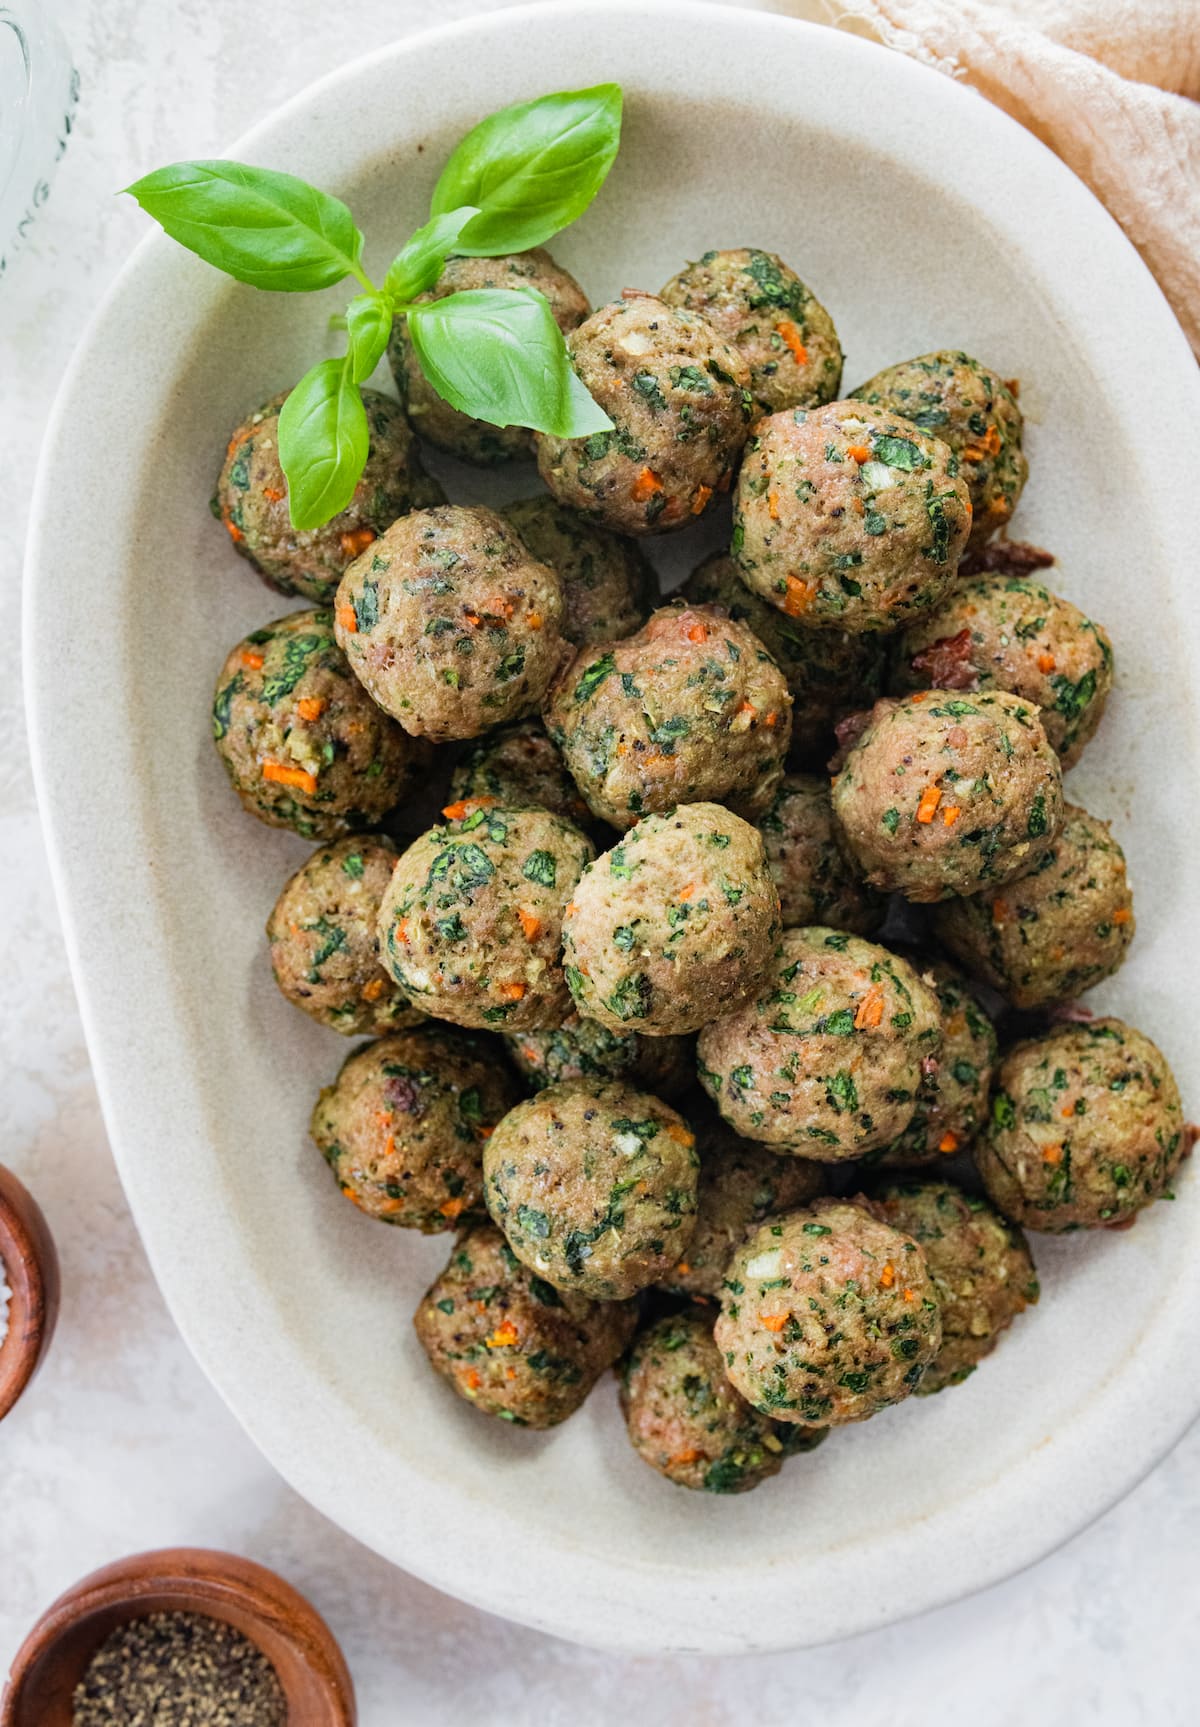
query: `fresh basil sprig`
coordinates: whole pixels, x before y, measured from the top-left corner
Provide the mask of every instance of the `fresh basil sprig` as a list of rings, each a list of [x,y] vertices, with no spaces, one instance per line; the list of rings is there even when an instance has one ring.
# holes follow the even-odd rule
[[[434,190],[430,219],[400,248],[379,288],[362,268],[363,236],[346,204],[291,175],[228,161],[181,162],[156,171],[126,189],[169,235],[211,265],[251,286],[276,291],[315,291],[352,277],[361,288],[335,323],[346,332],[347,352],[314,366],[291,391],[279,418],[279,456],[287,482],[291,523],[298,531],[320,527],[348,505],[366,464],[370,436],[360,390],[386,351],[395,317],[406,316],[415,353],[432,387],[456,409],[497,426],[521,425],[567,438],[587,436],[612,424],[577,378],[547,299],[532,289],[466,291],[418,305],[452,255],[495,256],[540,245],[583,213],[601,188],[619,149],[622,108],[621,88],[609,84],[578,92],[560,92],[501,110],[473,129],[454,151]]]

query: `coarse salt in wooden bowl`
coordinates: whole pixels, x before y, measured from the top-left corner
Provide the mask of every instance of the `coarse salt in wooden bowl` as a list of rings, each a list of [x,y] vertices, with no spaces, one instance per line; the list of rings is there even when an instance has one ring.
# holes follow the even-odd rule
[[[273,1571],[238,1556],[212,1550],[175,1548],[132,1555],[91,1573],[60,1596],[40,1618],[16,1654],[0,1705],[0,1727],[71,1727],[73,1692],[102,1642],[121,1625],[153,1614],[185,1612],[202,1615],[231,1625],[252,1641],[275,1669],[287,1703],[289,1727],[355,1727],[357,1716],[352,1682],[342,1652],[327,1624],[310,1603]]]
[[[59,1271],[57,1255],[47,1223],[36,1201],[11,1171],[0,1165],[0,1267],[11,1291],[7,1314],[7,1329],[0,1347],[0,1421],[12,1410],[32,1379],[45,1356],[55,1326],[59,1297]]]

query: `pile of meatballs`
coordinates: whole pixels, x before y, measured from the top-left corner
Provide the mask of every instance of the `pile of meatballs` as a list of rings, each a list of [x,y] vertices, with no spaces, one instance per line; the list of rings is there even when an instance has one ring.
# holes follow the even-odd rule
[[[217,749],[246,809],[318,845],[284,887],[266,926],[276,982],[295,1007],[360,1043],[316,1100],[311,1132],[341,1191],[370,1220],[452,1238],[450,1256],[413,1320],[429,1363],[478,1412],[535,1429],[563,1422],[615,1364],[630,1442],[645,1461],[678,1485],[727,1493],[752,1488],[838,1427],[966,1379],[1039,1289],[1025,1232],[1122,1227],[1164,1193],[1191,1142],[1170,1068],[1147,1036],[1076,1001],[1120,966],[1135,930],[1124,856],[1105,819],[1065,801],[1062,778],[1097,730],[1113,678],[1107,633],[1045,583],[1051,556],[1003,535],[1027,477],[1017,387],[961,351],[897,363],[843,397],[841,348],[830,314],[779,257],[743,248],[708,253],[653,294],[630,291],[598,311],[546,253],[450,262],[433,291],[534,286],[550,300],[579,374],[613,428],[574,442],[470,421],[432,393],[400,328],[388,355],[401,401],[365,389],[371,452],[354,498],[325,528],[294,532],[278,455],[279,397],[235,429],[213,505],[236,547],[271,585],[305,603],[237,644],[221,669],[212,715]],[[545,489],[500,511],[451,504],[421,464],[421,442],[480,466],[535,459]],[[664,603],[640,543],[724,511],[729,542]],[[411,815],[434,787],[442,819],[416,833]]]

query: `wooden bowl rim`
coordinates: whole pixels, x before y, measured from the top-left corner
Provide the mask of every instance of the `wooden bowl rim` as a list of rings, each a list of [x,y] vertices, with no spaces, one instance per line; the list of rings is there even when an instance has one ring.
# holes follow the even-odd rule
[[[10,1169],[0,1163],[0,1259],[11,1294],[8,1310],[8,1332],[0,1348],[0,1422],[9,1414],[27,1388],[41,1362],[52,1336],[57,1316],[59,1273],[57,1254],[45,1217],[33,1195]]]

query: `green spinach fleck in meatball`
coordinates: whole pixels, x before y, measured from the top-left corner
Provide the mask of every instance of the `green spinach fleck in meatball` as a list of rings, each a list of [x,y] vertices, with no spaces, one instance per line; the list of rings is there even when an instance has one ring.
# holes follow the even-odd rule
[[[380,963],[377,928],[379,909],[397,860],[396,847],[381,837],[359,834],[319,848],[285,885],[266,924],[275,981],[286,998],[318,1021],[347,1036],[377,1035],[416,1024],[424,1016],[413,1008]]]
[[[735,503],[733,555],[745,584],[788,616],[813,627],[866,632],[889,632],[936,605],[953,581],[969,530],[971,513],[966,486],[958,474],[958,460],[946,445],[905,421],[854,402],[841,402],[810,410],[797,409],[771,415],[758,423],[740,472]]]
[[[488,1042],[443,1028],[422,1028],[389,1036],[352,1052],[333,1085],[322,1090],[312,1116],[311,1135],[331,1167],[343,1193],[367,1215],[397,1225],[435,1234],[456,1227],[459,1217],[483,1210],[482,1145],[518,1094],[513,1079]]]
[[[753,995],[772,958],[780,930],[778,896],[769,875],[761,836],[743,820],[717,804],[697,803],[641,819],[615,847],[585,869],[564,915],[562,935],[567,980],[578,1011],[614,1031],[630,1027],[652,1035],[688,1034]]]
[[[213,734],[218,752],[244,807],[270,825],[291,827],[307,839],[328,839],[379,822],[408,791],[429,761],[429,751],[378,710],[356,678],[335,640],[332,616],[327,610],[295,612],[249,635],[230,652],[218,679],[212,711]]]
[[[681,1258],[693,1231],[696,1207],[697,1169],[694,1135],[677,1113],[656,1098],[624,1083],[581,1079],[550,1087],[505,1115],[487,1143],[484,1166],[486,1205],[519,1259],[555,1286],[603,1300],[623,1300],[662,1278]]]
[[[396,318],[388,350],[389,363],[414,429],[424,439],[444,451],[476,466],[492,467],[532,455],[532,435],[524,426],[497,427],[461,412],[443,400],[424,377],[410,340],[406,318]],[[421,304],[469,291],[507,289],[539,292],[548,300],[558,327],[566,334],[588,317],[589,303],[578,283],[540,247],[526,252],[492,258],[455,258],[448,260],[434,288],[418,297]]]
[[[864,883],[842,847],[833,817],[828,779],[789,773],[781,783],[774,802],[759,824],[766,850],[767,866],[779,892],[783,925],[788,928],[820,924],[861,934],[871,934],[882,922],[886,904],[881,896]]]
[[[1007,883],[993,895],[982,894],[941,904],[934,917],[938,939],[971,974],[989,983],[1018,1008],[1028,1010],[1072,999],[1115,973],[1122,964],[1135,931],[1132,894],[1128,883],[1124,856],[1107,823],[1068,803],[1059,835],[1031,872]]]
[[[723,803],[750,820],[767,808],[782,775],[791,732],[791,699],[780,670],[752,632],[714,607],[667,606],[655,612],[642,630],[623,641],[582,650],[562,669],[547,697],[545,721],[588,805],[598,818],[624,830],[642,816],[698,801]]]
[[[893,680],[896,692],[935,687],[965,691],[1006,690],[1038,706],[1047,737],[1065,769],[1075,763],[1100,722],[1113,681],[1113,654],[1107,633],[1077,608],[1028,576],[992,575],[957,585],[933,611],[908,628],[899,641]]]
[[[876,1217],[865,1203],[828,1200],[764,1223],[736,1252],[727,1272],[715,1337],[732,1384],[760,1411],[778,1420],[814,1426],[834,1426],[867,1419],[918,1389],[943,1341],[939,1304],[923,1251],[911,1237]]]
[[[665,284],[660,297],[665,303],[699,314],[736,349],[749,368],[751,394],[762,413],[822,404],[836,398],[841,384],[843,355],[831,316],[791,268],[774,254],[751,248],[709,251]]]
[[[784,931],[778,955],[757,999],[705,1027],[698,1040],[699,1077],[723,1116],[738,1133],[800,1156],[828,1162],[854,1158],[891,1142],[907,1127],[915,1112],[926,1060],[938,1056],[942,1035],[937,998],[905,960],[857,936],[820,927]]]
[[[543,809],[485,804],[451,806],[449,818],[413,843],[400,857],[381,905],[379,923],[381,958],[386,969],[413,1002],[435,1017],[476,1028],[553,1028],[569,1013],[571,1000],[561,965],[562,912],[594,850],[589,839],[569,823]]]
[[[1041,1036],[1015,1045],[1001,1064],[989,1124],[975,1146],[977,1166],[991,1200],[1009,1219],[1030,1229],[1053,1232],[1121,1224],[1166,1192],[1182,1155],[1190,1146],[1176,1082],[1161,1052],[1147,1037],[1115,1018],[1058,1026]]]
[[[916,1108],[908,1125],[895,1140],[868,1155],[867,1161],[887,1166],[916,1167],[954,1155],[972,1143],[987,1118],[989,1093],[997,1059],[997,1038],[992,1022],[960,973],[945,962],[917,962],[923,982],[936,993],[941,1017],[942,1045],[937,1055],[924,1058]]]
[[[966,695],[949,690],[935,690],[877,703],[834,783],[833,810],[850,852],[870,884],[884,891],[899,891],[912,901],[930,902],[982,892],[1032,870],[1053,843],[1062,821],[1061,771],[1035,706],[1002,690]]]
[[[533,559],[513,529],[496,513],[482,507],[447,506],[413,513],[392,525],[347,571],[339,587],[335,615],[338,640],[372,699],[412,734],[440,740],[475,737],[487,729],[535,712],[561,659],[562,591],[557,573]]]
[[[423,471],[409,425],[399,404],[374,390],[361,391],[369,432],[368,458],[350,503],[327,523],[314,529],[298,530],[291,525],[287,486],[278,455],[278,416],[287,394],[277,396],[239,425],[230,438],[212,509],[226,529],[237,551],[250,560],[270,585],[322,605],[331,603],[344,570],[400,515],[443,502],[442,487]]]
[[[487,800],[508,805],[536,805],[574,823],[591,821],[590,813],[568,771],[561,754],[538,720],[528,720],[485,734],[458,762],[450,782],[450,802],[485,804]]]
[[[711,1319],[690,1311],[663,1317],[640,1333],[624,1366],[621,1382],[621,1405],[630,1441],[641,1459],[678,1486],[718,1493],[746,1492],[780,1471],[786,1457],[798,1449],[790,1436],[797,1431],[793,1424],[781,1424],[752,1407],[732,1386],[713,1338]],[[818,1428],[806,1450],[826,1436]]]
[[[629,636],[644,624],[658,594],[655,572],[635,542],[604,529],[546,495],[506,504],[500,512],[517,532],[534,558],[558,572],[562,584],[564,609],[561,629],[564,639],[579,647]]]
[[[704,319],[640,292],[601,308],[568,336],[567,345],[577,375],[613,423],[611,429],[570,441],[535,433],[539,472],[554,497],[617,533],[643,535],[679,529],[704,512],[717,492],[729,487],[748,432],[751,409],[748,368],[736,350]]]
[[[873,1208],[882,1219],[915,1240],[923,1250],[941,1309],[942,1346],[918,1387],[918,1394],[930,1394],[965,1381],[981,1360],[995,1349],[1001,1335],[1019,1313],[1039,1299],[1039,1283],[1023,1231],[1003,1219],[985,1200],[966,1193],[950,1183],[932,1182],[891,1185],[872,1197]]]
[[[542,1031],[508,1032],[503,1033],[514,1066],[536,1092],[572,1079],[622,1080],[671,1102],[694,1081],[694,1040],[685,1036],[647,1036],[635,1029],[614,1030],[572,1012],[557,1028]]]
[[[959,351],[940,351],[889,367],[852,392],[852,398],[900,416],[938,438],[954,452],[969,491],[973,513],[970,545],[979,546],[1010,520],[1026,480],[1029,467],[1022,450],[1023,420],[1016,398],[1016,383],[1007,383],[975,359]]]
[[[516,1425],[540,1429],[559,1424],[580,1408],[601,1375],[616,1362],[631,1338],[636,1322],[636,1305],[617,1301],[596,1302],[580,1294],[558,1290],[518,1261],[499,1230],[487,1222],[471,1225],[455,1244],[448,1265],[427,1292],[414,1318],[415,1331],[432,1365],[460,1395],[483,1412]]]

